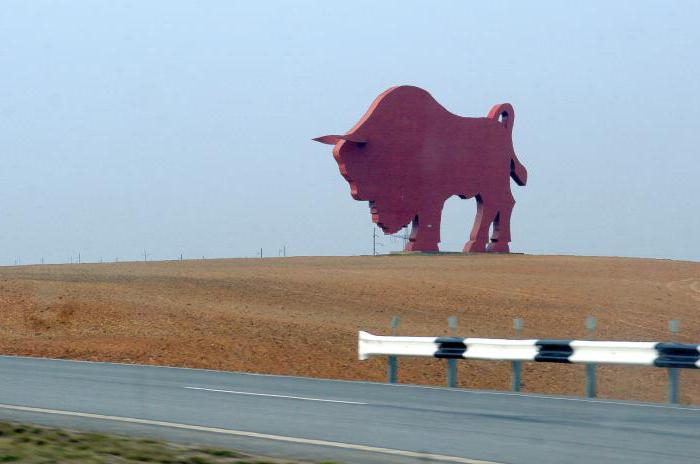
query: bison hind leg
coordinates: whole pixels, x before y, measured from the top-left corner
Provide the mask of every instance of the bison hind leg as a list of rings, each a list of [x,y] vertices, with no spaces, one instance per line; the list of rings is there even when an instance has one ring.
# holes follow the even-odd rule
[[[496,253],[508,253],[510,252],[509,248],[509,244],[506,242],[502,242],[492,241],[486,246],[486,250],[487,252]]]
[[[486,246],[488,239],[489,226],[495,217],[498,211],[497,207],[490,202],[484,200],[481,195],[476,195],[477,206],[477,210],[474,223],[470,235],[470,239],[463,248],[463,252],[468,253],[480,253],[486,251]]]
[[[497,253],[509,253],[509,242],[511,241],[510,228],[510,220],[515,201],[500,204],[499,210],[494,219],[493,224],[493,232],[491,237],[491,241],[487,246],[486,251]]]

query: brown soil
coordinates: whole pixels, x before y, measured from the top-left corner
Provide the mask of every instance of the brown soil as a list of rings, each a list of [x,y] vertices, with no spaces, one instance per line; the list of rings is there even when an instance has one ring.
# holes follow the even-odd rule
[[[400,334],[434,336],[448,334],[446,318],[455,314],[459,319],[458,336],[513,338],[512,319],[519,316],[526,320],[522,338],[590,338],[583,327],[586,315],[598,317],[597,339],[665,341],[671,338],[666,326],[671,318],[682,321],[678,341],[700,343],[700,263],[641,259],[516,255],[487,256],[433,256],[321,257],[7,267],[0,269],[0,353],[11,354],[168,365],[333,378],[384,381],[386,372],[384,359],[357,361],[357,330],[388,335],[391,316],[401,315]],[[602,397],[665,401],[666,371],[659,368],[603,366],[599,368],[599,393]],[[579,395],[583,392],[584,368],[580,366],[530,362],[523,367],[524,391]],[[458,363],[461,387],[508,390],[511,366],[504,362],[467,361]],[[406,383],[445,384],[444,360],[400,359],[399,380]],[[700,404],[700,371],[682,371],[682,402]]]

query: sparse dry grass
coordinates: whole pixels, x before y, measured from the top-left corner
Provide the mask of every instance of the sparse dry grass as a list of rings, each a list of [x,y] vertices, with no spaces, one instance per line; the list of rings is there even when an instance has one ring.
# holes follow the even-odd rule
[[[124,464],[144,462],[166,464],[301,464],[300,461],[283,460],[249,455],[226,449],[209,447],[185,446],[156,440],[132,438],[92,433],[85,433],[16,423],[0,422],[0,463],[14,462],[28,464],[70,463],[77,464]]]

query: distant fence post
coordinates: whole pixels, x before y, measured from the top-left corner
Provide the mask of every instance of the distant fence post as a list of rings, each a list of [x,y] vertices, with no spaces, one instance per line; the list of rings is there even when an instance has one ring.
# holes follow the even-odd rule
[[[512,392],[521,392],[521,361],[512,361]],[[516,338],[520,338],[520,336],[523,326],[523,318],[513,318],[513,328],[515,332]]]
[[[447,359],[447,386],[450,388],[456,388],[457,384],[457,359]],[[451,315],[448,319],[448,326],[450,330],[450,335],[455,337],[457,326],[457,317]]]
[[[388,358],[387,375],[388,379],[388,383],[392,384],[397,383],[397,356],[389,355]],[[391,323],[391,332],[393,336],[396,336],[397,331],[400,321],[400,316],[397,315],[392,318]]]
[[[679,377],[679,369],[671,367],[672,368],[668,368],[669,385],[668,390],[668,401],[672,404],[679,404],[680,375]],[[672,341],[676,341],[677,335],[679,331],[679,320],[671,320],[669,323],[669,329],[672,334]]]
[[[586,366],[586,386],[585,384],[586,397],[590,398],[594,398],[597,396],[596,381],[596,363],[587,363]],[[589,337],[592,341],[595,337],[596,323],[596,318],[592,316],[588,316],[586,320],[586,328],[589,333]]]

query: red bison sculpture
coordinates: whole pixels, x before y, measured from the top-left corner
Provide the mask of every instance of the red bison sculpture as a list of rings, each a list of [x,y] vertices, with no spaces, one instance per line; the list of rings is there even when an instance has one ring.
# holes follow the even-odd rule
[[[411,222],[413,227],[405,251],[437,252],[440,239],[441,212],[445,201],[454,194],[464,199],[475,197],[477,201],[477,213],[469,239],[463,248],[463,252],[509,252],[511,214],[515,203],[510,186],[510,176],[519,185],[526,185],[528,170],[517,160],[512,141],[514,114],[512,106],[506,103],[495,105],[486,117],[471,118],[454,115],[441,106],[427,91],[414,86],[398,86],[389,89],[378,96],[364,115],[345,135],[327,135],[313,140],[334,145],[333,154],[343,177],[349,182],[353,199],[369,202],[373,221],[387,234],[393,234]],[[493,222],[493,232],[489,241],[489,227]]]

